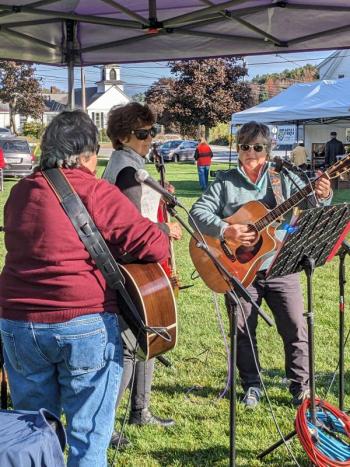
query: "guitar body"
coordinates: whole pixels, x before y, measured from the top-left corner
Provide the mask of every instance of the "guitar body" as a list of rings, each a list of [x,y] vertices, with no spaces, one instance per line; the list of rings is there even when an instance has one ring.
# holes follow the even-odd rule
[[[258,270],[268,254],[276,248],[275,231],[274,227],[270,226],[260,232],[257,242],[251,247],[244,247],[239,243],[227,241],[223,243],[217,238],[204,235],[210,251],[222,265],[246,287],[252,283]],[[208,287],[212,290],[219,293],[226,293],[230,288],[230,286],[217,269],[207,254],[201,249],[196,246],[196,241],[192,238],[190,242],[190,255],[194,265],[199,274]],[[239,209],[236,213],[224,220],[230,224],[253,224],[264,216],[270,212],[260,201],[250,201]]]
[[[124,313],[123,318],[129,327],[137,342],[137,355],[139,359],[146,360],[162,354],[172,349],[176,345],[177,339],[177,316],[176,303],[171,284],[163,269],[159,264],[155,263],[139,264],[141,263],[130,263],[132,264],[119,265],[125,279],[125,287],[137,309],[140,316],[146,327],[151,328],[158,328],[159,331],[164,330],[163,334],[165,338],[163,338],[151,330],[145,333],[139,331],[132,319],[130,321]]]

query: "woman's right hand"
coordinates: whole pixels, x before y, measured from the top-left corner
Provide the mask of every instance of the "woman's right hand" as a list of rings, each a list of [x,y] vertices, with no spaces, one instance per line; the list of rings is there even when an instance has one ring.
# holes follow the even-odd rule
[[[180,240],[182,236],[182,229],[179,223],[177,222],[169,222],[165,224],[168,226],[170,232],[169,233],[169,237],[174,239],[176,240]]]
[[[243,224],[232,224],[227,227],[224,231],[223,236],[225,240],[241,243],[244,246],[252,246],[256,241],[258,236],[257,232],[253,230],[249,230],[250,226]]]

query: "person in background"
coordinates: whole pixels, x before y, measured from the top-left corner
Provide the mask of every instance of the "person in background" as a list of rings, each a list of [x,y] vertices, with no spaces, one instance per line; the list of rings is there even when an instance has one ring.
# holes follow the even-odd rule
[[[169,238],[153,223],[142,217],[133,204],[118,188],[95,176],[98,147],[98,130],[86,113],[81,111],[65,111],[55,117],[46,129],[41,142],[40,168],[35,173],[19,181],[12,189],[4,209],[4,224],[6,253],[5,264],[0,277],[0,326],[10,390],[14,409],[34,411],[45,408],[60,418],[62,409],[66,415],[68,444],[68,467],[107,467],[106,454],[114,426],[114,410],[122,373],[122,345],[117,315],[119,311],[116,292],[108,287],[101,272],[94,263],[55,194],[41,172],[51,168],[60,168],[82,201],[115,256],[121,259],[127,255],[146,262],[162,261],[169,255]]]
[[[273,164],[268,161],[271,148],[271,141],[269,129],[266,125],[252,121],[243,125],[237,135],[237,147],[239,159],[237,168],[218,172],[215,180],[191,209],[191,214],[202,233],[227,241],[239,242],[244,247],[249,248],[256,243],[258,233],[245,224],[229,224],[223,220],[234,213],[249,201],[259,201],[272,209],[299,190],[283,171],[279,176],[273,170]],[[285,356],[285,371],[290,383],[289,389],[292,395],[292,404],[299,405],[308,394],[308,344],[307,331],[299,273],[277,278],[266,278],[266,272],[272,260],[273,255],[264,261],[253,282],[247,289],[252,298],[260,305],[264,297],[275,318],[277,329],[283,340]],[[260,368],[256,334],[258,315],[249,303],[241,300],[244,313],[238,312],[238,329],[237,364],[244,392],[243,402],[247,408],[255,408],[259,402],[262,394],[259,372]],[[315,192],[321,204],[330,204],[331,198],[330,181],[322,176],[316,183]],[[305,187],[305,182],[297,174],[289,173],[299,188]],[[285,233],[282,228],[276,235],[281,239]],[[246,319],[253,345],[253,350],[245,323]],[[231,308],[231,303],[226,299],[227,308]]]
[[[334,131],[330,132],[331,140],[326,143],[325,150],[325,161],[326,167],[328,167],[335,163],[337,160],[337,156],[339,155],[343,155],[345,152],[344,146],[342,142],[336,138],[338,134]]]
[[[306,150],[304,146],[304,142],[303,141],[299,141],[296,147],[292,150],[291,155],[291,162],[298,167],[299,167],[304,170],[306,169],[307,165],[307,159],[308,155]]]
[[[197,168],[199,180],[200,187],[202,191],[206,190],[208,183],[209,171],[213,154],[211,149],[204,137],[202,137],[195,151],[194,158],[197,164]]]
[[[156,134],[154,126],[154,116],[149,107],[135,102],[112,108],[108,117],[107,134],[111,141],[114,149],[102,177],[111,183],[117,185],[143,215],[156,223],[159,204],[161,195],[145,184],[139,184],[135,179],[135,171],[145,167],[145,158],[151,146],[152,139]],[[134,363],[136,366],[131,398],[131,408],[129,420],[129,424],[143,425],[152,424],[167,427],[176,423],[171,419],[164,419],[152,414],[149,409],[151,393],[151,389],[154,367],[154,359],[134,362],[134,357],[126,347],[124,353],[124,369],[122,381],[117,403],[118,406],[125,391],[131,382]],[[158,223],[158,225],[167,235],[175,240],[179,240],[182,235],[181,226],[176,222]],[[115,431],[111,441],[112,445],[126,445],[128,440]]]

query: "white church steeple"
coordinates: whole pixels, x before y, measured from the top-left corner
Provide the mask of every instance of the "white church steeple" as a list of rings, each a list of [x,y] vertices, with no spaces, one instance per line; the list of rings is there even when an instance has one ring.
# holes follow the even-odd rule
[[[97,93],[103,93],[113,86],[117,87],[123,91],[123,84],[120,80],[120,66],[116,64],[111,64],[109,65],[104,65],[101,69],[101,80],[95,84],[97,84]]]

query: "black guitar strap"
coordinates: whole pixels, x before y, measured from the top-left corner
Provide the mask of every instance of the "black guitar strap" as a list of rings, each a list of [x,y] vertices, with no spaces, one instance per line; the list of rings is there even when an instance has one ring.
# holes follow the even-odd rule
[[[52,168],[41,172],[54,192],[64,210],[71,221],[80,238],[96,265],[102,273],[107,283],[110,288],[117,291],[131,314],[128,318],[128,320],[132,319],[135,323],[135,328],[141,332],[146,333],[147,329],[138,312],[130,296],[125,287],[125,281],[118,265],[101,234],[96,226],[82,201],[60,169]],[[120,323],[123,339],[129,349],[136,351],[138,336],[134,336],[121,315]]]

